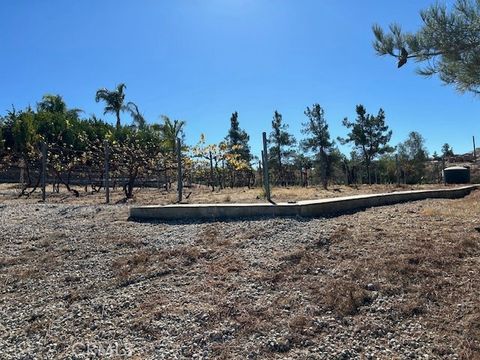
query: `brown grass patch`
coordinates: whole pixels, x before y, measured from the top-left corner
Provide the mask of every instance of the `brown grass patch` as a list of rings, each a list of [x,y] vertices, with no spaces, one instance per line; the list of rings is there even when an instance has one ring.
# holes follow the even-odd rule
[[[353,282],[340,280],[334,280],[328,284],[325,294],[325,298],[319,300],[324,302],[327,308],[334,311],[341,316],[355,315],[359,310],[360,307],[368,304],[372,301],[368,293],[361,287]]]

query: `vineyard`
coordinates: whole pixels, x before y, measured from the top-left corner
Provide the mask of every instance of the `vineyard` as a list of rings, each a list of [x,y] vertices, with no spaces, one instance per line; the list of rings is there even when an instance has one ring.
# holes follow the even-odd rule
[[[288,132],[288,128],[278,110],[274,113],[271,133],[256,134],[259,140],[263,135],[263,149],[260,156],[253,155],[249,144],[250,136],[240,127],[238,112],[231,113],[229,133],[218,143],[208,143],[205,135],[200,133],[196,144],[187,144],[185,138],[186,122],[162,116],[159,123],[148,123],[133,102],[124,103],[124,85],[120,84],[115,90],[98,89],[96,101],[106,101],[105,113],[111,112],[117,114],[117,122],[114,126],[95,116],[83,117],[80,109],[69,109],[60,95],[45,95],[37,105],[35,110],[30,107],[20,111],[13,108],[0,118],[0,184],[16,184],[1,190],[12,196],[28,198],[41,192],[42,200],[60,194],[77,198],[81,196],[102,194],[101,202],[110,202],[110,192],[115,193],[115,201],[131,200],[140,191],[145,192],[155,188],[167,194],[168,202],[182,201],[197,202],[202,201],[196,193],[206,191],[228,193],[227,189],[255,189],[255,195],[250,200],[269,200],[269,188],[310,187],[326,190],[340,186],[358,186],[362,184],[405,185],[411,186],[442,183],[441,172],[453,155],[453,150],[445,143],[441,157],[435,153],[430,157],[424,145],[425,140],[419,133],[411,132],[407,140],[395,147],[389,145],[392,132],[385,123],[385,113],[381,108],[377,115],[368,114],[362,104],[356,107],[358,117],[354,121],[344,120],[343,125],[352,132],[345,138],[338,138],[339,144],[352,144],[353,150],[348,157],[342,153],[330,135],[323,108],[318,104],[306,108],[302,132],[304,138],[298,141]],[[130,113],[131,124],[121,124],[120,113]],[[369,132],[375,132],[375,137],[364,137]]]

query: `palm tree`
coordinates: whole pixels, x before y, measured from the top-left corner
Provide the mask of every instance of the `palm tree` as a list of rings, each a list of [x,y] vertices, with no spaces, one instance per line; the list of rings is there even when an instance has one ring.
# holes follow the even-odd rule
[[[61,113],[65,113],[67,110],[67,106],[63,99],[60,95],[55,95],[47,94],[43,96],[41,101],[37,103],[37,110],[40,112]]]
[[[106,104],[104,110],[104,114],[110,113],[114,113],[117,119],[116,124],[117,129],[120,128],[120,112],[125,110],[124,102],[125,96],[124,90],[127,86],[123,83],[117,85],[115,90],[111,91],[105,88],[100,89],[96,92],[95,101],[98,102],[102,99]]]
[[[180,138],[184,138],[183,129],[184,125],[185,127],[186,122],[182,120],[175,120],[172,122],[168,116],[162,115],[162,120],[163,118],[164,123],[161,127],[166,148],[172,150],[174,153],[176,150],[176,139],[180,137]]]
[[[133,119],[134,125],[137,129],[144,129],[146,126],[146,121],[144,117],[140,112],[138,107],[135,103],[131,102],[128,102],[126,108],[127,110],[131,115]]]
[[[66,103],[60,95],[55,95],[47,94],[43,96],[41,101],[37,103],[37,108],[38,112],[42,112],[57,113],[66,114],[69,118],[79,119],[79,114],[83,112],[83,110],[76,108],[68,109]]]

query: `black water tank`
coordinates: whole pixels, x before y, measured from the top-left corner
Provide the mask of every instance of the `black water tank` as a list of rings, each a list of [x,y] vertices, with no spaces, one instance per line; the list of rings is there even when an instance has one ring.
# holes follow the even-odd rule
[[[444,178],[446,184],[459,184],[470,183],[470,169],[471,168],[467,167],[453,166],[455,167],[450,167],[446,168],[443,170]]]

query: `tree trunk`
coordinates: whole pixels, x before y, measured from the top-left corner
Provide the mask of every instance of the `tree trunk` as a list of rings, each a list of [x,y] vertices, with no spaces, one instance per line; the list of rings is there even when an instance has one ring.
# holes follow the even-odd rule
[[[367,159],[365,164],[366,166],[367,174],[368,184],[371,185],[371,180],[370,165],[370,161],[368,160]]]
[[[319,150],[321,151],[320,156],[321,154],[321,160],[323,169],[322,170],[322,184],[324,189],[327,190],[328,186],[328,173],[327,175],[328,169],[328,162],[327,155],[323,149]]]
[[[120,120],[120,111],[116,111],[116,129],[119,129],[121,125]]]
[[[124,192],[127,199],[129,199],[133,198],[133,190],[135,181],[138,174],[138,169],[136,169],[132,172],[130,172],[129,178],[128,182],[124,185]]]

